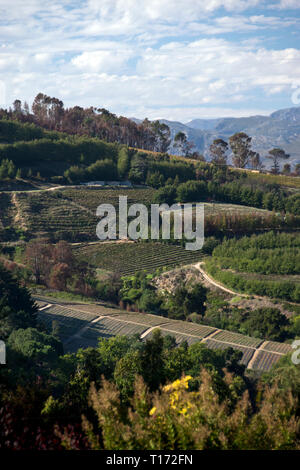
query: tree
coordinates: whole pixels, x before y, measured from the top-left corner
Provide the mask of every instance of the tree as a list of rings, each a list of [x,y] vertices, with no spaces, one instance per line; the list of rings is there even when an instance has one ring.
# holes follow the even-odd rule
[[[31,365],[35,363],[53,363],[58,359],[59,355],[63,353],[63,350],[61,342],[52,336],[39,331],[35,328],[18,329],[13,331],[8,340],[8,346],[16,352],[20,353],[23,357],[29,361]]]
[[[147,340],[140,354],[141,365],[141,369],[143,372],[143,377],[145,381],[151,390],[156,390],[164,381],[164,373],[163,358],[162,354],[164,341],[159,329],[154,329],[151,339]]]
[[[26,288],[21,286],[17,280],[0,264],[0,339],[6,339],[13,329],[32,327],[36,326],[37,307]]]
[[[174,139],[174,147],[178,149],[180,153],[184,155],[185,157],[189,157],[191,149],[194,147],[194,144],[188,141],[187,136],[184,132],[179,131],[175,136]]]
[[[171,135],[170,128],[165,123],[161,123],[157,120],[152,123],[152,127],[155,137],[155,150],[162,153],[167,152],[168,149],[171,143]]]
[[[300,163],[297,163],[295,166],[295,174],[296,176],[300,176]]]
[[[226,165],[227,161],[227,156],[226,154],[228,150],[228,145],[224,140],[220,139],[215,139],[211,145],[210,146],[209,151],[210,149],[211,162],[217,165]]]
[[[0,180],[11,179],[15,177],[16,172],[16,168],[12,160],[4,159],[1,161],[0,170]]]
[[[22,104],[20,100],[18,99],[16,99],[13,103],[13,112],[17,115],[23,114],[22,113]]]
[[[51,261],[52,255],[52,247],[45,240],[41,239],[34,239],[29,242],[26,247],[25,255],[28,264],[32,270],[37,284],[40,284],[42,276],[47,278],[50,272],[52,263]]]
[[[290,175],[291,173],[291,165],[289,163],[285,163],[287,164],[284,164],[282,172],[285,175]]]
[[[272,169],[272,173],[277,174],[279,173],[280,167],[280,163],[279,165],[280,160],[287,159],[291,156],[287,154],[286,154],[284,150],[279,148],[274,148],[268,152],[270,153],[265,157],[272,160],[273,164]]]
[[[233,153],[233,163],[235,167],[240,168],[245,168],[248,162],[251,155],[251,138],[246,133],[241,132],[235,134],[229,138],[229,142]]]
[[[183,303],[183,309],[186,315],[186,316],[192,313],[197,313],[203,315],[205,311],[205,306],[204,306],[206,299],[207,293],[207,289],[199,283],[200,284],[197,284],[188,292],[186,297]]]
[[[250,151],[250,161],[251,167],[252,169],[257,170],[262,168],[262,164],[261,160],[260,155],[258,152]]]
[[[59,263],[54,265],[51,271],[49,280],[49,284],[51,288],[59,290],[66,290],[67,284],[68,279],[71,277],[71,271],[69,266],[65,263]]]
[[[52,255],[54,263],[56,264],[60,263],[64,263],[68,265],[70,269],[71,268],[73,267],[75,262],[73,252],[70,245],[65,241],[64,240],[60,240],[54,247]]]
[[[115,368],[114,373],[114,379],[118,388],[122,395],[125,399],[132,395],[134,390],[134,384],[137,376],[142,374],[142,370],[141,366],[140,355],[138,351],[130,351],[118,361]]]
[[[206,161],[204,155],[199,153],[198,151],[193,151],[192,156],[191,154],[191,158],[196,160],[204,162]]]

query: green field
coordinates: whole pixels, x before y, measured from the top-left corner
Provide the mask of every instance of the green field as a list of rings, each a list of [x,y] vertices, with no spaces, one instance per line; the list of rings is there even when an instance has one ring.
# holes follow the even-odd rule
[[[125,188],[105,189],[101,188],[95,189],[77,186],[79,187],[65,187],[60,189],[33,191],[20,191],[9,193],[0,192],[0,232],[9,227],[15,230],[22,228],[29,238],[47,236],[54,242],[63,239],[72,242],[97,241],[96,228],[99,219],[96,215],[96,209],[101,204],[112,204],[117,210],[120,196],[127,196],[128,207],[135,203],[142,203],[149,207],[153,200],[157,190],[150,188],[139,188],[129,189]],[[264,218],[272,214],[270,211],[236,204],[214,203],[205,203],[205,216],[211,218],[224,215],[232,217],[241,216],[259,218],[264,228]],[[217,224],[222,224],[221,217]],[[9,240],[6,235],[5,241]],[[118,210],[116,211],[118,220]]]
[[[201,252],[197,251],[188,251],[181,247],[173,245],[153,242],[109,243],[98,242],[100,243],[91,245],[85,244],[74,247],[75,254],[78,259],[84,261],[88,261],[92,266],[113,272],[117,272],[123,275],[128,275],[133,274],[138,271],[145,270],[150,273],[155,272],[157,268],[171,268],[198,262],[203,256]]]

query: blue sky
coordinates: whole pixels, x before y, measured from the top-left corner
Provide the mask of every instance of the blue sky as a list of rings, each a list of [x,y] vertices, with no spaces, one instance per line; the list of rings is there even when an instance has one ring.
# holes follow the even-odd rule
[[[300,104],[297,92],[300,82],[300,0],[87,0],[0,0],[0,106],[8,106],[17,98],[31,102],[39,91],[63,100],[66,106],[78,105],[104,107],[119,115],[177,120],[187,123],[190,119],[268,114],[275,110]]]

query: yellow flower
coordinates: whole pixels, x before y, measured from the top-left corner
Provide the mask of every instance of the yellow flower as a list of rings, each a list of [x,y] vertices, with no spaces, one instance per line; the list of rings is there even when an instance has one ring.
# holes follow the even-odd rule
[[[149,415],[151,416],[155,413],[157,408],[155,407],[154,407],[150,410]]]

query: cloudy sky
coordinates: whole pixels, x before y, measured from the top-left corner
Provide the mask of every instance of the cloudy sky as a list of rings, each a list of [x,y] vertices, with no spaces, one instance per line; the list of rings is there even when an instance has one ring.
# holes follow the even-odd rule
[[[80,105],[104,107],[119,115],[177,120],[184,122],[198,118],[268,114],[274,110],[300,104],[300,14],[300,0],[58,0],[0,0],[0,106],[8,106],[17,98],[31,102],[39,91],[63,100],[66,106]]]

